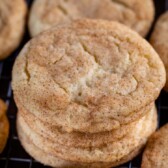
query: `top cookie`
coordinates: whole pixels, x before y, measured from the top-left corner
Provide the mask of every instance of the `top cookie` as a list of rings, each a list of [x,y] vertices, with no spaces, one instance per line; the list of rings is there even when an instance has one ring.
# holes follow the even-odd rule
[[[141,37],[137,33],[122,25],[116,22],[112,22],[100,20],[79,20],[67,25],[51,29],[41,34],[30,41],[24,48],[17,59],[14,66],[13,73],[13,80],[12,84],[14,92],[15,99],[18,106],[23,106],[26,111],[33,113],[42,120],[61,126],[68,128],[70,131],[75,130],[86,132],[97,132],[91,128],[97,125],[97,127],[103,123],[107,124],[100,131],[111,130],[120,126],[120,124],[125,123],[132,114],[136,119],[140,111],[156,99],[165,83],[165,70],[162,62],[157,54],[151,46]],[[111,128],[106,128],[108,122],[111,124]],[[146,113],[145,109],[142,113]]]
[[[150,42],[156,50],[160,56],[165,66],[167,73],[168,74],[168,12],[167,12],[161,16],[157,22],[157,23],[151,37]],[[167,81],[165,87],[165,88],[168,92],[168,75],[167,76]]]
[[[22,37],[24,30],[25,20],[27,8],[26,9],[26,4],[24,0],[1,0],[0,3],[0,59],[3,59],[10,55],[18,46],[22,38]]]
[[[35,0],[31,10],[29,21],[29,27],[31,35],[34,36],[43,31],[55,25],[61,25],[65,23],[68,23],[75,19],[85,18],[96,19],[102,19],[109,20],[118,21],[128,26],[143,36],[146,36],[150,28],[154,18],[154,12],[155,14],[153,0]]]
[[[144,153],[143,156],[142,164],[142,168],[167,168],[168,164],[168,143],[167,145],[168,139],[168,124],[164,126],[159,130],[150,138]]]

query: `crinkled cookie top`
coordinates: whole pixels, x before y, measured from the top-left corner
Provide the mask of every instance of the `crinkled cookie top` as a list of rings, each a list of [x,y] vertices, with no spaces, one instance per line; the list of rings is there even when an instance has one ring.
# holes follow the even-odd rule
[[[91,20],[78,20],[68,25],[55,28],[49,31],[45,32],[31,40],[24,48],[16,60],[13,71],[13,79],[12,83],[16,102],[18,106],[22,106],[29,112],[33,113],[42,120],[65,128],[70,131],[75,130],[83,132],[91,132],[111,130],[118,127],[122,124],[129,122],[131,117],[135,120],[139,117],[139,112],[144,113],[148,111],[146,106],[153,102],[158,96],[165,83],[165,70],[162,62],[157,54],[151,46],[142,38],[139,35],[128,28],[116,22],[112,22],[100,20],[95,21]]]

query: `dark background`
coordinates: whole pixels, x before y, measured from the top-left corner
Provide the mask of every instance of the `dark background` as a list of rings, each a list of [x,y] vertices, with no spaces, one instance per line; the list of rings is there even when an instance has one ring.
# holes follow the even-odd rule
[[[24,150],[21,146],[17,136],[15,125],[16,115],[17,109],[13,100],[13,97],[11,87],[11,73],[13,64],[16,57],[24,45],[30,38],[27,29],[23,40],[19,48],[7,59],[3,61],[0,61],[0,98],[2,98],[8,105],[8,110],[7,114],[10,121],[10,133],[7,145],[4,151],[0,156],[0,168],[43,168],[46,167],[42,165],[32,159]],[[159,117],[159,127],[163,125],[168,122],[168,94],[163,91],[157,101],[157,105]],[[156,12],[156,20],[164,11],[168,10],[168,0],[155,0]],[[140,155],[132,161],[119,167],[120,168],[140,168],[141,159],[141,155]],[[32,0],[27,0],[29,7],[31,6]],[[150,34],[150,32],[148,36],[149,38]]]

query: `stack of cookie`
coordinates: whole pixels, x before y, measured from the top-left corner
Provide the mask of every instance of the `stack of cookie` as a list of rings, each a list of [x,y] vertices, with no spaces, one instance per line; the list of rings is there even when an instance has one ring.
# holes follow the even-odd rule
[[[5,104],[0,98],[0,152],[1,154],[4,148],[5,148],[8,137],[9,131],[9,124],[6,114],[6,109],[7,109]]]
[[[14,97],[19,111],[17,119],[17,127],[20,140],[23,146],[28,153],[41,163],[55,167],[109,167],[118,165],[128,161],[137,155],[141,150],[150,135],[155,131],[157,124],[157,116],[154,103],[165,83],[165,69],[162,62],[157,54],[151,46],[142,38],[136,33],[119,23],[100,20],[95,20],[78,20],[44,32],[27,43],[18,57],[14,65],[12,86],[14,91]]]

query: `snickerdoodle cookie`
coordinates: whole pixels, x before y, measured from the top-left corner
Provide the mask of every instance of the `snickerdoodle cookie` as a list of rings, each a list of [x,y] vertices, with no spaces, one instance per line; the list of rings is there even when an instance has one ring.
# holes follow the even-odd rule
[[[26,45],[16,60],[13,71],[13,79],[12,84],[14,92],[14,96],[18,107],[23,106],[26,111],[32,113],[41,120],[62,127],[69,132],[73,131],[88,132],[92,133],[97,132],[108,131],[119,128],[123,124],[129,123],[137,119],[147,113],[146,109],[151,103],[155,101],[165,83],[165,69],[160,58],[152,47],[141,37],[136,33],[123,25],[116,22],[112,22],[100,20],[78,20],[67,25],[54,28],[37,36]]]
[[[168,17],[168,12],[167,12],[161,16],[157,22],[151,37],[150,41],[153,46],[156,50],[160,56],[165,66],[167,74],[168,74]],[[167,90],[168,92],[168,75],[167,76],[167,81],[165,86],[165,90]]]
[[[60,25],[71,22],[73,20],[82,18],[99,19],[118,21],[128,26],[139,33],[143,36],[147,34],[153,21],[155,12],[154,9],[153,0],[35,0],[31,10],[29,21],[29,27],[31,35],[34,36],[47,29],[53,27],[51,26]]]
[[[0,59],[3,59],[9,56],[18,46],[21,41],[24,31],[25,22],[27,10],[26,4],[24,0],[1,0],[0,3]]]
[[[0,153],[2,152],[6,144],[9,132],[9,124],[6,114],[6,107],[5,103],[1,100],[0,101]]]
[[[167,168],[168,164],[168,124],[162,127],[162,128],[152,135],[147,144],[147,146],[144,152],[143,157],[142,164],[142,168]]]
[[[165,68],[160,58],[150,44],[139,35],[127,27],[117,22],[113,22],[102,20],[95,20],[84,19],[71,22],[61,26],[57,26],[44,32],[37,36],[27,43],[17,58],[13,70],[13,74],[12,85],[14,93],[14,98],[18,108],[17,123],[17,127],[19,138],[23,146],[29,154],[42,163],[55,167],[77,167],[101,167],[108,168],[125,162],[136,156],[141,150],[149,137],[155,131],[157,124],[157,115],[154,103],[165,83],[166,79]]]

